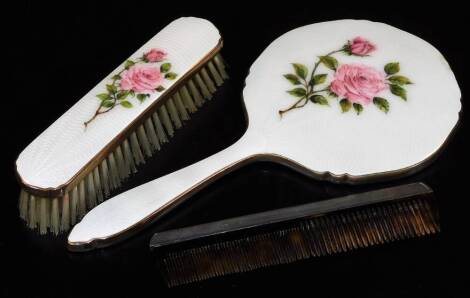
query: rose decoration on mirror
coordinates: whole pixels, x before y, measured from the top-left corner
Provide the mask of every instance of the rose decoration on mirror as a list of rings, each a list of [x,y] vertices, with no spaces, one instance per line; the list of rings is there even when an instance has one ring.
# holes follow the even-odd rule
[[[356,37],[337,50],[332,51],[323,56],[319,56],[310,73],[306,65],[298,63],[292,63],[294,73],[285,74],[284,77],[291,83],[297,87],[286,92],[296,98],[295,102],[287,108],[279,111],[280,115],[292,110],[304,107],[309,102],[320,105],[329,106],[329,98],[336,98],[343,113],[353,109],[358,115],[363,111],[364,107],[372,103],[384,113],[388,113],[390,109],[390,101],[378,95],[387,90],[402,99],[407,100],[405,85],[412,84],[411,80],[404,76],[399,74],[400,68],[399,62],[391,62],[385,65],[383,69],[379,70],[375,68],[361,63],[341,64],[333,55],[339,53],[361,57],[366,57],[378,49],[375,45],[363,37]],[[333,72],[330,81],[327,73],[317,73],[318,68],[321,64]]]
[[[174,80],[178,75],[171,71],[172,63],[166,62],[167,54],[165,50],[154,48],[143,54],[139,59],[126,61],[122,70],[112,76],[110,84],[106,84],[106,92],[95,95],[100,101],[98,106],[93,116],[88,120],[84,122],[85,127],[94,120],[98,116],[109,112],[118,106],[125,108],[132,108],[133,106],[131,99],[136,98],[141,104],[155,92],[161,92],[165,90],[163,83],[167,80]]]

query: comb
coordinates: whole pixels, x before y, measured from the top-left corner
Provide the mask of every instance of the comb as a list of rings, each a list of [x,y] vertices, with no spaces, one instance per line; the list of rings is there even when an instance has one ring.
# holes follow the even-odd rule
[[[150,241],[150,247],[157,255],[159,267],[169,287],[205,280],[210,278],[249,271],[269,266],[290,263],[310,258],[342,253],[353,250],[436,233],[440,231],[439,216],[432,189],[422,183],[414,183],[357,194],[254,214],[188,227],[156,233]]]
[[[19,214],[29,228],[37,230],[40,234],[65,232],[82,218],[86,212],[103,201],[127,179],[149,158],[161,149],[204,103],[208,101],[228,77],[220,52],[222,45],[222,39],[217,29],[207,20],[189,17],[175,20],[163,29],[97,85],[31,143],[19,156],[16,162],[17,177],[22,188],[19,199]]]

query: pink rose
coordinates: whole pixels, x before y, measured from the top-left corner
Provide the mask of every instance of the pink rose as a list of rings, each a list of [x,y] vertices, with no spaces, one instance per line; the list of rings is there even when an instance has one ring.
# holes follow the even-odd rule
[[[141,93],[152,92],[162,83],[163,79],[159,69],[156,67],[147,66],[139,65],[134,65],[127,70],[123,71],[121,75],[121,79],[120,86],[122,90],[131,90],[135,92]]]
[[[337,70],[335,74],[334,79],[330,86],[331,91],[340,97],[344,97],[353,103],[364,104],[369,104],[376,95],[382,91],[388,89],[388,86],[385,82],[385,74],[371,67],[360,64],[342,64]]]
[[[164,50],[153,48],[148,52],[144,54],[144,57],[146,61],[151,62],[158,62],[162,61],[166,58],[167,54]]]
[[[365,56],[367,55],[376,49],[376,46],[367,40],[361,37],[355,37],[350,45],[350,50],[353,55],[361,56]]]

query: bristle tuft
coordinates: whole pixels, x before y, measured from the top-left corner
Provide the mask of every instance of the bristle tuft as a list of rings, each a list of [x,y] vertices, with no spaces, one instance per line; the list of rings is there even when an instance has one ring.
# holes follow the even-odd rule
[[[129,177],[130,173],[130,169],[129,165],[126,161],[121,146],[123,145],[118,145],[115,151],[115,154],[119,173],[120,181],[124,181]]]
[[[40,198],[39,199],[39,211],[40,209],[39,215],[40,213],[39,222],[39,231],[42,235],[47,233],[47,230],[49,226],[50,216],[50,200],[51,199],[42,197]]]
[[[143,125],[140,125],[137,129],[137,133],[138,139],[140,146],[143,150],[143,152],[147,158],[151,156],[152,156],[152,152],[150,143],[147,136]]]
[[[165,129],[166,129],[166,133],[171,137],[172,137],[174,133],[174,129],[170,119],[170,117],[167,110],[165,105],[162,105],[158,110],[160,118]]]
[[[97,194],[97,198],[98,204],[102,202],[103,202],[104,198],[103,190],[99,171],[99,167],[95,167],[94,171],[93,172],[95,187]]]
[[[95,191],[93,174],[91,171],[86,178],[87,186],[86,198],[87,200],[87,209],[90,209],[96,206],[96,193]]]
[[[68,230],[70,226],[70,209],[71,211],[70,204],[70,195],[68,191],[64,196],[62,200],[62,209],[60,217],[60,232],[63,232]]]
[[[206,69],[206,68],[203,67],[200,72],[200,73],[205,85],[207,86],[207,88],[212,95],[216,90],[215,84],[214,83],[210,77]]]
[[[128,139],[125,139],[123,143],[124,153],[125,159],[129,166],[129,168],[132,173],[136,173],[137,171],[136,166],[131,149]]]
[[[78,220],[79,208],[78,209],[79,200],[78,187],[76,186],[72,189],[71,194],[71,202],[70,207],[71,207],[70,211],[71,221],[71,225],[75,225]]]
[[[108,156],[107,161],[108,159],[109,169],[109,173],[111,184],[111,190],[113,190],[119,187],[120,186],[120,182],[118,169],[115,157],[113,152],[111,152]]]
[[[204,100],[201,94],[197,88],[193,80],[189,80],[188,83],[188,87],[193,99],[194,99],[195,104],[198,108],[202,106],[204,104]]]
[[[85,183],[83,179],[79,184],[78,191],[78,219],[81,220],[81,218],[85,215],[86,211],[86,196]]]
[[[217,86],[221,86],[223,84],[223,80],[222,78],[216,69],[212,61],[209,61],[208,64],[208,68],[211,74],[215,81]]]
[[[135,132],[133,132],[130,136],[131,147],[131,151],[132,151],[136,166],[145,163],[143,155],[141,150],[140,145],[138,141],[137,136]]]
[[[157,151],[161,149],[160,143],[158,139],[158,136],[156,132],[151,118],[147,118],[144,125],[145,125],[145,129],[149,138],[149,139],[152,149],[153,152]]]
[[[189,91],[186,86],[183,86],[180,90],[180,95],[182,99],[185,106],[190,113],[195,113],[197,110],[197,108],[193,101],[189,92]]]
[[[213,61],[217,68],[221,76],[224,80],[227,80],[229,77],[225,69],[226,68],[225,63],[222,57],[219,54],[215,56]]]
[[[101,162],[100,167],[101,181],[102,183],[104,195],[106,197],[110,195],[111,186],[110,185],[109,168],[108,170],[107,160],[105,159]]]
[[[179,93],[177,92],[173,95],[174,97],[174,101],[177,109],[179,113],[180,117],[183,121],[189,120],[190,118],[185,106]]]
[[[158,138],[159,138],[161,144],[166,143],[168,142],[168,138],[165,132],[159,116],[157,112],[154,112],[152,116],[153,123],[154,123]]]
[[[204,82],[200,74],[199,73],[195,75],[195,80],[198,86],[199,87],[204,98],[204,99],[209,100],[212,98],[212,92],[209,91],[208,87]]]
[[[182,127],[182,123],[175,105],[171,97],[170,100],[169,98],[165,104],[165,105],[170,116],[170,118],[175,127],[178,128]]]
[[[52,199],[51,205],[49,230],[55,235],[58,235],[60,230],[59,205],[59,197],[58,199],[57,197]],[[50,200],[51,199],[45,198],[46,200]]]
[[[29,200],[28,193],[22,189],[20,192],[19,203],[19,210],[20,218],[24,220],[27,220],[28,214],[28,206]]]

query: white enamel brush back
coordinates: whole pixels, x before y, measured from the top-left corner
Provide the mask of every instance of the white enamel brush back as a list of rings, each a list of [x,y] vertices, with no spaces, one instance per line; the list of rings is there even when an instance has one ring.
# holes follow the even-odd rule
[[[451,68],[438,50],[422,39],[386,24],[360,20],[342,20],[309,25],[293,30],[283,35],[272,43],[253,64],[248,75],[243,95],[249,118],[249,130],[255,131],[266,139],[264,151],[289,159],[318,174],[330,174],[332,178],[355,178],[409,169],[419,164],[434,154],[444,143],[458,121],[461,108],[461,93]],[[278,111],[290,106],[297,99],[286,92],[297,87],[284,78],[284,74],[295,73],[291,63],[304,63],[310,73],[319,56],[340,48],[358,36],[374,44],[375,49],[363,57],[338,52],[332,56],[338,61],[338,70],[342,65],[362,64],[384,74],[384,66],[391,62],[399,62],[400,70],[396,75],[407,76],[413,84],[403,85],[407,93],[406,101],[387,90],[379,91],[376,96],[387,99],[389,106],[388,114],[383,112],[372,103],[363,105],[363,110],[359,115],[353,110],[343,113],[339,103],[342,97],[333,98],[323,91],[329,105],[314,104],[310,102],[303,107],[285,113],[280,118]],[[328,75],[325,82],[319,85],[319,89],[327,86],[336,78],[333,71],[320,64],[316,73]]]
[[[112,76],[124,68],[124,62],[91,90],[31,143],[20,155],[16,163],[18,173],[24,182],[37,188],[56,188],[66,183],[73,177],[108,144],[143,112],[150,105],[160,97],[161,92],[154,92],[148,99],[141,103],[135,98],[128,100],[133,104],[132,108],[117,106],[111,111],[95,118],[85,129],[84,122],[91,118],[99,105],[100,100],[95,96],[106,91],[106,84],[110,84]],[[163,87],[167,89],[178,82],[183,75],[194,67],[216,47],[221,37],[217,29],[208,21],[198,18],[188,17],[175,20],[162,30],[132,55],[130,59],[136,60],[153,48],[163,49],[167,54],[166,60],[171,61],[171,71],[177,73],[178,77],[174,80],[164,80]]]

